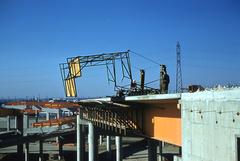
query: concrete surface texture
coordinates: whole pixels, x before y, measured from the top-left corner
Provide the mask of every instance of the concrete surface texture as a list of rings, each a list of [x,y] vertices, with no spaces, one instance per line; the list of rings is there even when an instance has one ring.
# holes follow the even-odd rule
[[[182,161],[237,161],[237,137],[240,137],[240,91],[239,87],[234,89],[223,89],[208,91],[182,94],[181,100],[182,114],[182,139],[183,143],[182,148]]]

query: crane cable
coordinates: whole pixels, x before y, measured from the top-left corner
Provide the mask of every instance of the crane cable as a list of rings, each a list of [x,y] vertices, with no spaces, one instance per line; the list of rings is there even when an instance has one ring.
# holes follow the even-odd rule
[[[143,58],[144,59],[149,61],[156,65],[160,66],[161,64],[143,55],[139,53],[129,50],[130,52],[138,56]],[[144,84],[147,85],[153,83],[154,83],[160,80],[161,79],[157,79],[146,83]],[[144,70],[148,68],[148,69],[156,66],[149,66],[151,67],[144,68]],[[139,69],[141,68],[139,68],[134,66],[134,68]]]
[[[130,51],[130,52],[143,58],[146,60],[147,60],[157,65],[162,65],[157,62],[143,55],[133,51]]]

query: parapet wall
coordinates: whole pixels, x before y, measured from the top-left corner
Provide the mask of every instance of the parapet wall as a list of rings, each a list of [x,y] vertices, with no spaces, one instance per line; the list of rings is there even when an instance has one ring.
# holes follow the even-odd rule
[[[240,137],[240,91],[239,87],[234,89],[221,89],[217,90],[200,92],[192,93],[186,93],[182,94],[181,98],[182,124],[182,157],[183,161],[233,161],[237,160],[237,137]]]

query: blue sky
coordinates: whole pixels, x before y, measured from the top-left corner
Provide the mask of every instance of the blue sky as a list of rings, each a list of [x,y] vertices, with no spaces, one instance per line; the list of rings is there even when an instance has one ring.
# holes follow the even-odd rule
[[[236,0],[177,0],[120,0],[104,0],[100,1],[94,0],[83,1],[45,0],[0,0],[0,98],[13,97],[30,97],[34,96],[49,97],[63,97],[64,95],[59,68],[59,63],[65,62],[67,57],[119,51],[132,50],[167,66],[171,80],[170,89],[175,90],[176,44],[179,40],[182,48],[182,67],[183,83],[185,87],[190,84],[201,84],[206,87],[218,84],[240,83],[240,72],[240,2]],[[113,94],[113,87],[108,85],[106,75],[106,68],[92,68],[84,71],[82,78],[77,81],[79,96],[101,96]],[[135,79],[139,79],[139,72],[136,68],[146,68],[147,81],[158,79],[159,67],[133,54],[131,60]],[[152,87],[159,87],[156,82]]]

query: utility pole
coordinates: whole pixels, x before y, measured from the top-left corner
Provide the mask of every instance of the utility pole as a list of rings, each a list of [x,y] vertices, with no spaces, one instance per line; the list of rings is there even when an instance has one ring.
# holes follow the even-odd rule
[[[182,85],[182,78],[181,63],[181,56],[180,52],[181,54],[181,49],[180,44],[181,43],[177,42],[176,49],[177,62],[176,71],[176,93],[181,93],[183,92]]]

